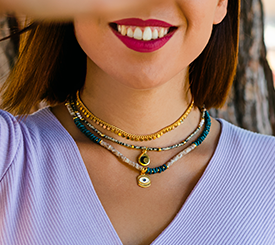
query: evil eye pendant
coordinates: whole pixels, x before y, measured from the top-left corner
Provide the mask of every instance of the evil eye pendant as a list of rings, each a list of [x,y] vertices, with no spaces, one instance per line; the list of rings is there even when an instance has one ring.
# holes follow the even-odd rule
[[[137,178],[138,185],[143,188],[147,188],[151,186],[151,181],[149,176],[147,175],[139,175]]]
[[[150,177],[149,176],[145,174],[147,170],[147,168],[143,168],[140,175],[137,178],[138,185],[143,188],[147,188],[150,187],[151,183]]]

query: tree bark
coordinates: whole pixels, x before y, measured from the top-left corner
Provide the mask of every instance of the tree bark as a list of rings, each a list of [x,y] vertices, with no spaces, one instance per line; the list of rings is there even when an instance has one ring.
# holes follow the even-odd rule
[[[14,36],[14,37],[0,42],[0,85],[7,77],[11,68],[12,68],[16,60],[18,52],[19,46],[19,37]],[[11,15],[2,15],[4,16],[0,16],[0,39],[4,38],[10,35],[13,31],[17,31],[18,29],[18,23],[15,17]]]
[[[245,0],[247,1],[242,1],[240,31],[239,62],[236,75],[229,98],[223,108],[218,110],[212,109],[211,112],[212,116],[226,119],[234,124],[249,130],[265,134],[275,135],[275,93],[273,85],[273,79],[272,72],[268,64],[266,57],[266,50],[264,42],[264,19],[263,6],[261,0]]]

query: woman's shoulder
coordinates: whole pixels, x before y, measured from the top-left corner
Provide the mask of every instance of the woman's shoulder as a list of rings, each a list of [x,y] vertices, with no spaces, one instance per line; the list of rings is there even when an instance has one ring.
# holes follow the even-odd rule
[[[43,153],[50,147],[49,143],[52,137],[58,137],[61,131],[55,128],[59,126],[58,121],[51,112],[49,108],[44,108],[33,114],[25,118],[20,118],[16,117],[5,111],[0,110],[0,181],[5,174],[9,167],[16,162],[21,164],[28,159],[34,158],[38,155]]]
[[[224,120],[219,119],[220,124],[221,122],[222,128],[219,144],[219,149],[221,153],[225,156],[230,157],[231,161],[249,165],[256,164],[257,160],[262,166],[265,165],[268,167],[275,168],[275,136],[265,135],[253,132],[247,130],[234,125]]]
[[[18,150],[19,145],[22,140],[22,134],[21,129],[19,123],[15,117],[9,113],[5,111],[0,110],[0,182],[1,180],[3,175],[7,170],[15,157]]]
[[[267,144],[271,144],[274,146],[275,142],[275,137],[270,135],[266,135],[255,132],[250,131],[246,129],[241,128],[238,126],[232,124],[222,119],[218,119],[222,126],[222,133],[224,138],[227,138],[235,142],[235,145],[239,143],[246,143],[247,146],[255,145],[256,146],[261,146],[259,145],[266,146]],[[271,148],[271,145],[267,149]]]
[[[1,144],[5,144],[9,143],[13,145],[17,143],[21,140],[23,135],[26,141],[26,137],[34,138],[39,135],[45,132],[50,133],[49,129],[53,130],[53,124],[56,123],[54,119],[55,119],[51,112],[50,112],[49,108],[44,108],[26,117],[19,118],[19,117],[13,115],[6,111],[0,110],[0,134]]]

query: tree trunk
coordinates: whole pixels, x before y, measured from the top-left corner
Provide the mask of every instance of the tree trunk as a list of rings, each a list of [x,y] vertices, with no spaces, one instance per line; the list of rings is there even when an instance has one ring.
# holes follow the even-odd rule
[[[0,85],[7,77],[11,68],[12,68],[16,60],[18,52],[19,44],[19,38],[15,36],[13,38],[6,40],[0,42]],[[12,31],[17,31],[18,29],[18,24],[15,17],[11,15],[2,15],[4,16],[0,16],[0,39],[1,39],[10,35]]]
[[[273,85],[273,79],[272,72],[266,60],[266,50],[264,42],[264,29],[263,25],[264,19],[263,8],[261,0],[247,0],[242,2],[241,12],[240,35],[239,60],[236,77],[229,97],[224,107],[219,110],[211,110],[212,116],[226,119],[234,124],[247,129],[265,134],[275,135],[275,93]]]

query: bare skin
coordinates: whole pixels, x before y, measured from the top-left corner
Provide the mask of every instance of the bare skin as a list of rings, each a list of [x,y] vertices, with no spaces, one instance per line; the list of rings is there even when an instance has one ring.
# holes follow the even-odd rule
[[[0,12],[6,12],[13,11],[25,14],[35,18],[65,19],[72,18],[75,16],[85,14],[89,15],[98,16],[111,15],[117,12],[123,13],[129,12],[130,9],[135,10],[143,8],[149,6],[153,3],[157,3],[170,0],[106,0],[69,0],[71,1],[63,0],[0,0]]]

